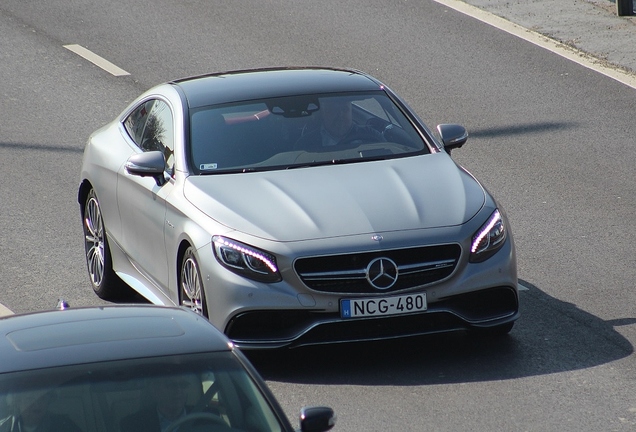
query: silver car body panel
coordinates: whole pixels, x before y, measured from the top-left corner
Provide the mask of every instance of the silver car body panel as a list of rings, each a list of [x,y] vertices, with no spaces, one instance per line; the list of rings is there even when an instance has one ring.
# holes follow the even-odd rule
[[[298,259],[374,252],[382,255],[385,251],[456,243],[461,249],[452,273],[433,283],[409,288],[403,292],[426,292],[429,309],[425,314],[446,313],[460,318],[460,324],[447,326],[442,330],[497,325],[513,321],[518,317],[518,308],[492,318],[475,319],[448,304],[447,299],[464,294],[497,288],[511,291],[517,297],[517,271],[513,237],[508,235],[502,248],[485,262],[471,263],[469,257],[472,236],[499,206],[481,184],[443,152],[400,158],[345,164],[257,172],[202,175],[190,175],[187,162],[183,99],[173,84],[163,84],[138,97],[115,121],[93,133],[85,149],[82,171],[82,183],[91,185],[98,197],[111,249],[113,269],[124,281],[152,303],[166,305],[179,304],[178,283],[179,254],[186,243],[194,248],[204,284],[209,320],[225,333],[237,316],[255,311],[296,311],[312,313],[312,323],[300,326],[287,337],[271,338],[232,338],[237,345],[248,348],[302,345],[301,338],[320,325],[343,322],[338,315],[341,298],[380,297],[386,293],[327,293],[310,289],[293,268]],[[159,98],[170,105],[175,125],[175,169],[167,182],[160,187],[153,178],[130,175],[123,167],[128,158],[142,151],[132,142],[121,123],[133,109],[148,98]],[[269,252],[275,256],[282,281],[268,284],[243,277],[220,264],[213,251],[212,238],[224,236]],[[434,329],[414,328],[394,337],[431,333]],[[368,336],[346,340],[369,340],[375,337]],[[507,232],[511,233],[509,223],[504,219]],[[378,339],[393,337],[379,334]]]
[[[256,237],[284,242],[346,236],[369,233],[460,225],[471,219],[484,204],[485,194],[480,185],[463,171],[454,169],[454,163],[447,154],[439,153],[416,157],[301,169],[229,175],[199,176],[188,177],[184,189],[185,198],[196,207],[225,226]]]

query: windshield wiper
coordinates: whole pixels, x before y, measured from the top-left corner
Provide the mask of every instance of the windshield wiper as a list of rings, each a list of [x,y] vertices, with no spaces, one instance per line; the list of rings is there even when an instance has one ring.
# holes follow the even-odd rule
[[[312,167],[330,165],[344,164],[357,161],[357,159],[340,159],[336,160],[315,161],[303,163],[298,164],[289,166],[285,169],[292,169]]]

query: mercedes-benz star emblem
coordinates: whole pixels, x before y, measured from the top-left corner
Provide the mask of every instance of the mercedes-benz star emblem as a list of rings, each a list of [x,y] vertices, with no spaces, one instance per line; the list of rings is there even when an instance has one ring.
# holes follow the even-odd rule
[[[380,258],[376,258],[371,261],[367,267],[366,272],[366,277],[369,283],[375,288],[381,290],[385,290],[390,288],[397,282],[398,276],[398,268],[396,263],[388,258],[382,257]]]

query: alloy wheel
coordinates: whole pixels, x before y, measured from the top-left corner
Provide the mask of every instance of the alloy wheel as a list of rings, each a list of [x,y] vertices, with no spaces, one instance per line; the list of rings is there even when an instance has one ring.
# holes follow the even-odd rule
[[[103,223],[99,204],[92,190],[85,205],[84,220],[85,246],[86,257],[89,275],[92,283],[95,287],[100,287],[104,278],[104,234]]]
[[[186,251],[182,264],[180,277],[181,299],[182,305],[187,307],[198,314],[204,315],[204,308],[203,310],[204,299],[200,274],[198,264],[191,248]]]

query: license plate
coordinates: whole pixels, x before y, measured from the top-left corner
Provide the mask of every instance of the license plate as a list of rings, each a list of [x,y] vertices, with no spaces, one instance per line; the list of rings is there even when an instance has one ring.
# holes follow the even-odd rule
[[[356,318],[395,315],[426,311],[427,307],[426,293],[412,294],[388,297],[384,297],[360,299],[341,299],[340,306],[341,317],[346,319],[351,318]]]

